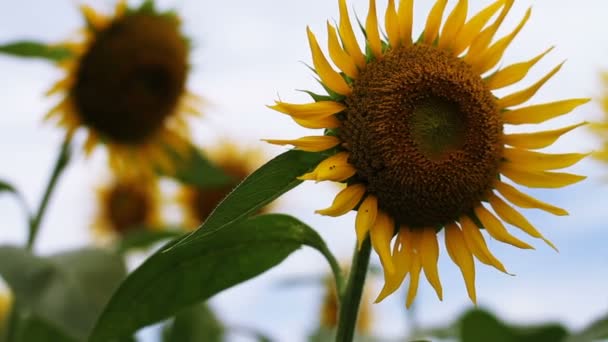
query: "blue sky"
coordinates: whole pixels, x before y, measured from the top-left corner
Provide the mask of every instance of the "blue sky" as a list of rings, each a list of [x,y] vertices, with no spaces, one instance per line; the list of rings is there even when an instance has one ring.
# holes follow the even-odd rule
[[[190,0],[159,1],[164,8],[175,7],[182,15],[186,32],[195,43],[192,59],[193,71],[189,81],[190,89],[206,98],[205,118],[193,123],[195,141],[204,147],[212,147],[220,138],[235,139],[243,146],[255,146],[263,150],[268,158],[285,150],[258,142],[262,138],[294,138],[311,133],[265,107],[280,96],[284,100],[295,102],[308,100],[294,89],[319,89],[310,72],[301,62],[311,62],[304,28],[309,24],[323,46],[325,39],[325,21],[338,19],[337,1],[319,0],[302,1],[246,0],[206,2]],[[561,249],[558,254],[539,241],[534,241],[536,251],[522,251],[490,241],[490,247],[516,277],[504,275],[482,265],[478,266],[477,286],[480,305],[494,309],[505,318],[520,322],[557,320],[577,329],[608,310],[608,277],[605,271],[608,264],[608,232],[604,226],[608,201],[605,165],[587,159],[571,170],[591,176],[587,181],[562,190],[529,191],[534,196],[569,209],[569,217],[554,217],[538,211],[526,210],[525,215]],[[543,1],[518,0],[503,26],[503,34],[513,28],[529,6],[533,7],[532,18],[506,53],[502,65],[525,60],[553,45],[557,48],[533,70],[523,84],[530,84],[565,58],[567,63],[530,103],[540,103],[567,97],[598,97],[602,92],[598,72],[608,68],[608,38],[605,20],[608,3],[598,0],[565,0]],[[42,116],[58,99],[43,97],[45,90],[61,76],[61,71],[46,62],[21,60],[0,56],[1,77],[0,154],[3,158],[0,179],[9,180],[20,188],[31,205],[37,204],[62,137],[61,131],[41,121]],[[301,249],[277,268],[252,281],[218,295],[211,303],[229,324],[257,326],[280,340],[302,338],[314,327],[321,294],[319,286],[277,290],[277,281],[294,276],[323,274],[329,270],[316,251]],[[108,175],[103,151],[98,151],[89,160],[78,154],[62,179],[42,230],[39,252],[50,253],[84,245],[90,240],[90,225],[95,205],[94,188]],[[23,38],[57,42],[72,35],[83,24],[73,0],[42,1],[23,0],[8,3],[0,13],[0,43]],[[314,215],[313,211],[330,203],[336,188],[323,184],[305,184],[281,198],[277,210],[292,214],[319,230],[339,259],[349,259],[354,241],[353,214],[336,219]],[[434,324],[449,320],[469,305],[461,275],[442,249],[439,267],[444,287],[444,302],[439,302],[424,281],[417,301],[417,318],[424,324]],[[404,300],[396,295],[375,306],[376,319],[375,332],[383,336],[395,336],[406,331]],[[17,205],[6,195],[0,198],[0,215],[4,224],[0,234],[0,243],[24,243],[25,227]],[[550,151],[589,151],[598,146],[598,140],[582,129],[563,137]],[[544,125],[546,129],[601,117],[599,106],[593,103],[575,110],[574,115],[556,119]],[[419,33],[432,1],[416,1],[415,31]],[[361,18],[367,14],[367,0],[354,0],[349,2]],[[111,10],[113,1],[87,1],[99,10]],[[471,0],[469,14],[491,1]],[[369,284],[377,289],[381,285],[378,279]],[[378,1],[379,11],[385,9],[385,1]],[[174,185],[165,184],[165,190],[170,193]]]

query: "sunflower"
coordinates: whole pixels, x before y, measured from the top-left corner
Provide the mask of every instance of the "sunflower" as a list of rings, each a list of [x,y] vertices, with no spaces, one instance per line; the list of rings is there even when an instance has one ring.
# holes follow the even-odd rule
[[[64,93],[63,99],[47,113],[47,119],[56,119],[70,137],[79,128],[85,128],[88,134],[83,149],[87,155],[98,145],[103,144],[107,147],[110,165],[119,172],[152,171],[151,166],[172,170],[172,163],[167,154],[169,149],[182,152],[187,148],[188,126],[186,119],[188,114],[199,115],[197,107],[199,99],[185,88],[188,71],[188,43],[179,31],[180,25],[179,19],[172,13],[160,13],[154,7],[152,1],[146,1],[140,8],[134,9],[127,8],[126,1],[119,1],[113,17],[107,17],[84,5],[80,8],[87,24],[80,41],[62,43],[71,51],[72,57],[59,63],[66,75],[49,90],[47,94]]]
[[[8,290],[4,290],[0,292],[0,333],[3,331],[6,324],[8,320],[10,312],[11,312],[12,301],[13,301],[9,291]],[[0,334],[1,337],[3,335],[1,334]]]
[[[339,306],[335,283],[332,277],[327,277],[324,282],[325,290],[324,296],[320,311],[320,326],[331,329],[336,329],[338,325],[338,310]],[[372,313],[369,301],[363,300],[360,305],[357,319],[356,328],[357,335],[365,336],[370,334],[372,322]],[[364,297],[369,297],[370,292],[366,289],[364,292]]]
[[[116,178],[97,189],[98,205],[98,212],[93,225],[93,231],[96,238],[102,242],[114,240],[131,232],[142,228],[155,229],[161,226],[160,203],[160,192],[155,178],[141,178],[121,177]]]
[[[584,180],[583,176],[551,171],[571,166],[587,154],[547,154],[535,151],[550,145],[561,136],[584,123],[553,130],[530,133],[504,133],[503,125],[537,124],[569,112],[589,99],[571,99],[548,103],[522,106],[561,68],[561,63],[530,86],[505,96],[495,94],[496,90],[519,82],[551,48],[528,60],[504,67],[497,67],[505,50],[529,19],[530,9],[515,29],[504,37],[493,39],[515,0],[497,0],[467,20],[467,0],[459,0],[443,21],[447,0],[437,0],[433,5],[422,33],[417,40],[412,40],[413,0],[401,0],[397,9],[393,0],[389,0],[385,15],[386,40],[382,38],[378,28],[375,1],[370,0],[368,16],[364,24],[365,48],[361,49],[353,31],[345,0],[339,0],[340,18],[336,28],[327,22],[329,54],[338,71],[327,60],[311,30],[307,32],[315,72],[328,95],[313,94],[315,103],[296,104],[279,101],[269,108],[288,115],[304,128],[325,128],[323,136],[309,136],[294,140],[268,140],[273,144],[290,145],[305,151],[335,151],[311,172],[300,176],[301,180],[344,182],[348,186],[338,193],[330,207],[316,212],[323,215],[338,216],[357,209],[355,228],[359,246],[370,234],[372,246],[379,256],[384,270],[385,285],[375,302],[380,301],[398,289],[408,274],[410,278],[406,306],[410,306],[416,295],[421,269],[441,300],[442,290],[437,265],[439,250],[437,235],[444,230],[447,251],[453,261],[461,270],[470,299],[476,303],[474,256],[481,262],[506,273],[505,266],[488,250],[481,227],[496,240],[525,249],[534,248],[509,233],[502,222],[508,223],[554,247],[513,206],[540,209],[556,215],[568,215],[565,210],[540,201],[521,192],[503,178],[530,188],[559,188]]]
[[[182,208],[184,215],[184,226],[195,230],[209,215],[219,203],[232,189],[249,175],[260,165],[261,155],[261,151],[253,149],[243,150],[232,143],[225,141],[209,151],[209,157],[211,161],[234,180],[227,185],[215,188],[203,188],[187,184],[183,184],[178,191],[177,198],[178,205]]]
[[[603,139],[608,131],[608,120],[606,120],[608,117],[608,71],[601,74],[602,81],[604,88],[604,93],[600,99],[600,105],[603,111],[604,118],[599,122],[595,122],[591,124],[591,128],[593,132]],[[608,161],[608,141],[603,140],[602,144],[603,144],[602,148],[598,151],[594,153],[593,157],[599,160],[604,162]]]

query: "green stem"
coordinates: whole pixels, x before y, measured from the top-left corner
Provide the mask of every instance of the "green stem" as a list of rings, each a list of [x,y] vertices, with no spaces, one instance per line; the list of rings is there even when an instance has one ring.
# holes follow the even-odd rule
[[[368,268],[371,249],[371,244],[369,238],[366,238],[359,250],[355,249],[351,265],[350,275],[341,301],[336,342],[349,342],[353,340],[360,303]]]
[[[47,208],[50,199],[60,176],[68,164],[70,157],[70,137],[68,136],[64,141],[57,159],[51,176],[37,211],[30,222],[30,227],[27,244],[27,249],[31,251],[33,247],[39,232],[41,223]]]

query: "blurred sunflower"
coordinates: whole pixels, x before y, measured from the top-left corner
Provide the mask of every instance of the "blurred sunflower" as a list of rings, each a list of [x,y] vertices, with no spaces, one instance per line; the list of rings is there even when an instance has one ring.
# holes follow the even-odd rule
[[[11,297],[9,290],[5,290],[0,292],[0,332],[2,332],[6,324],[10,314],[11,310],[12,300],[12,295]],[[2,334],[0,334],[1,338]]]
[[[327,277],[324,282],[325,292],[320,311],[320,326],[331,329],[336,329],[338,325],[338,312],[339,306],[337,294],[333,277]],[[369,291],[365,290],[363,294],[364,298],[360,304],[356,327],[356,332],[358,335],[365,336],[369,335],[371,331],[372,321],[372,314],[370,304],[369,297],[371,297]]]
[[[67,75],[49,90],[48,94],[63,93],[65,98],[46,115],[57,120],[69,137],[79,128],[86,128],[88,135],[83,148],[88,155],[98,144],[105,144],[108,150],[110,165],[119,172],[151,171],[153,166],[172,170],[172,161],[167,157],[168,147],[178,152],[187,149],[188,133],[187,114],[199,115],[196,107],[198,98],[185,89],[188,70],[188,41],[181,35],[179,18],[172,12],[162,13],[155,10],[153,1],[145,1],[140,8],[129,9],[125,1],[119,1],[113,17],[107,17],[84,5],[80,8],[88,26],[84,28],[82,41],[62,43],[72,52],[73,57],[58,64]]]
[[[605,138],[608,132],[608,72],[603,72],[601,75],[603,86],[603,94],[600,100],[600,105],[603,111],[604,118],[599,122],[595,122],[591,124],[591,128],[593,132],[597,134],[602,140],[603,147],[593,154],[593,157],[599,160],[606,162],[608,161],[608,142]]]
[[[476,302],[474,256],[480,261],[506,273],[505,267],[488,249],[480,228],[484,228],[496,240],[526,249],[532,247],[509,233],[501,221],[514,225],[533,237],[542,239],[553,247],[526,219],[506,201],[523,208],[537,208],[556,215],[567,215],[566,211],[528,196],[503,180],[503,176],[520,185],[535,188],[559,188],[584,180],[584,176],[550,171],[572,166],[587,154],[547,154],[534,151],[550,145],[561,136],[584,123],[548,131],[508,134],[503,132],[503,125],[537,124],[569,112],[589,99],[571,99],[542,104],[522,106],[562,67],[561,63],[530,86],[505,96],[498,96],[493,91],[519,82],[551,48],[524,62],[496,68],[506,49],[528,20],[530,9],[512,32],[495,40],[496,33],[515,0],[497,0],[467,20],[468,1],[460,0],[443,21],[447,0],[437,0],[431,10],[422,33],[417,40],[412,40],[413,0],[400,0],[398,10],[393,0],[389,0],[385,16],[386,40],[382,39],[378,28],[375,0],[370,0],[368,16],[364,24],[366,43],[362,53],[352,28],[345,0],[339,0],[340,18],[337,29],[327,22],[329,55],[339,71],[334,69],[321,50],[313,33],[307,30],[314,68],[329,96],[315,95],[315,103],[295,104],[278,101],[271,108],[291,116],[299,125],[309,128],[325,128],[325,134],[292,140],[268,140],[276,144],[289,144],[306,151],[321,151],[333,148],[336,152],[322,162],[311,172],[300,177],[304,180],[345,182],[348,186],[337,195],[330,207],[316,212],[330,216],[341,216],[353,209],[358,210],[355,226],[359,247],[369,232],[373,247],[380,257],[385,275],[385,284],[376,301],[380,301],[399,288],[406,276],[411,276],[406,305],[410,306],[416,295],[421,269],[441,300],[442,291],[437,264],[439,252],[437,233],[444,229],[447,253],[460,268],[471,300]],[[390,244],[396,233],[392,251]]]
[[[226,195],[238,184],[256,169],[261,163],[262,158],[261,151],[252,149],[246,150],[239,149],[236,145],[230,142],[225,141],[209,151],[208,156],[211,161],[235,181],[225,186],[216,188],[202,188],[186,184],[183,184],[178,191],[177,198],[178,205],[182,208],[184,215],[184,225],[190,229],[196,229],[209,215]]]
[[[94,237],[101,242],[112,241],[132,231],[143,228],[152,229],[159,227],[161,222],[160,207],[160,192],[155,178],[139,178],[120,177],[97,189],[98,205],[98,212],[93,225]]]

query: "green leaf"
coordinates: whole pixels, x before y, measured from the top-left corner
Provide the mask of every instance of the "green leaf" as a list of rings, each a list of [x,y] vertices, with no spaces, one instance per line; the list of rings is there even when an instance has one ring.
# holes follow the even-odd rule
[[[233,190],[215,209],[199,229],[180,241],[177,245],[186,244],[194,241],[213,231],[219,230],[252,214],[302,182],[296,178],[309,171],[328,156],[322,153],[315,153],[291,150],[276,157],[255,171]]]
[[[217,188],[227,186],[235,183],[234,179],[228,175],[220,168],[212,164],[195,146],[191,146],[187,156],[181,156],[174,151],[168,150],[173,161],[176,166],[176,170],[169,172],[165,170],[159,170],[159,173],[176,179],[182,183],[196,186],[202,188]]]
[[[26,313],[22,313],[19,318],[16,328],[10,342],[30,342],[34,341],[39,342],[76,342],[76,340],[66,334],[56,327],[37,316]]]
[[[571,336],[567,340],[567,342],[589,342],[603,340],[608,339],[608,315],[594,322],[580,332]]]
[[[57,62],[70,58],[74,55],[72,53],[68,48],[60,46],[53,46],[38,42],[30,41],[21,41],[0,45],[0,53],[8,54],[20,57],[31,58],[42,58]]]
[[[101,250],[85,249],[64,253],[45,258],[35,256],[23,249],[4,245],[0,250],[0,274],[8,284],[24,311],[30,313],[41,320],[62,331],[71,338],[81,340],[87,336],[94,324],[99,314],[126,273],[122,260],[116,255]]]
[[[465,314],[461,321],[460,340],[464,342],[485,342],[489,341],[498,342],[555,342],[564,341],[568,333],[563,326],[556,324],[550,324],[531,326],[509,326],[499,320],[488,312],[480,310],[472,310]]]
[[[172,227],[168,228],[159,228],[159,229],[147,227],[139,227],[134,229],[121,238],[118,242],[117,248],[116,248],[119,253],[124,253],[132,249],[147,248],[154,244],[164,240],[175,238],[184,234],[185,230]]]
[[[148,259],[126,279],[107,305],[88,341],[108,341],[118,337],[130,335],[142,327],[170,317],[184,308],[203,301],[228,288],[257,276],[282,262],[286,257],[303,245],[308,245],[326,253],[327,247],[319,235],[305,224],[290,216],[275,214],[268,214],[254,217],[220,229],[208,230],[194,241],[159,251]]]
[[[7,182],[0,180],[0,193],[5,192],[17,193],[17,191],[15,187]]]
[[[200,303],[184,310],[178,313],[171,324],[166,328],[164,342],[196,342],[200,341],[213,342],[220,342],[224,341],[224,336],[225,328],[209,307],[204,303]]]

